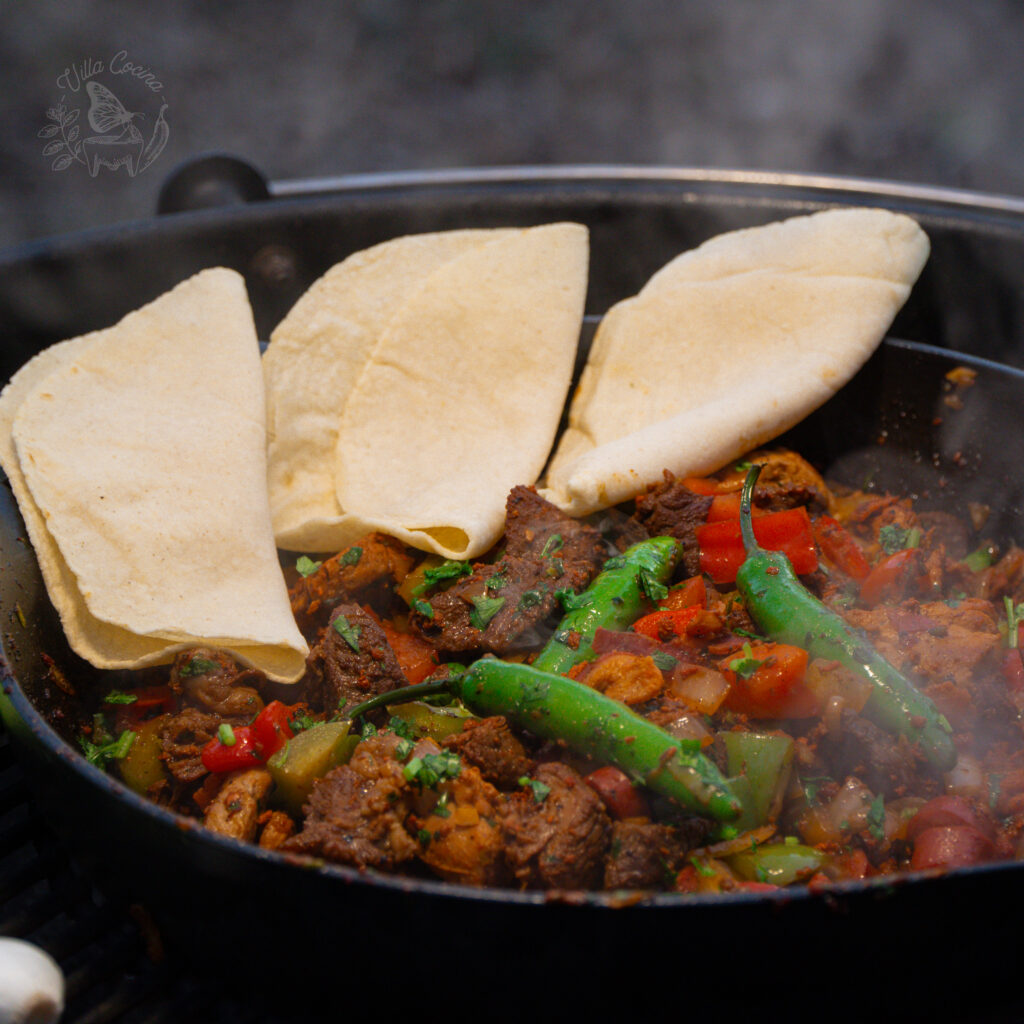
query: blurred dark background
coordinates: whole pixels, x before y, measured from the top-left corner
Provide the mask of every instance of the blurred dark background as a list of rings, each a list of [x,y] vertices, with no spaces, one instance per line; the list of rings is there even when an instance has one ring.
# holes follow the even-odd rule
[[[557,163],[633,164],[796,171],[862,176],[1024,195],[1024,90],[1020,89],[1024,12],[1013,0],[980,0],[971,4],[875,0],[664,2],[501,0],[362,0],[329,4],[170,3],[141,5],[92,0],[62,3],[5,2],[0,47],[0,245],[151,215],[161,183],[180,161],[209,150],[243,155],[274,180],[390,170]],[[100,166],[94,178],[76,145],[89,136],[137,132],[137,150],[159,140],[159,110],[166,103],[167,147],[140,173]],[[87,96],[89,61],[105,69],[91,76],[116,98]],[[66,124],[46,117],[64,96]],[[50,125],[73,137],[65,149]],[[129,63],[149,74],[124,73]]]

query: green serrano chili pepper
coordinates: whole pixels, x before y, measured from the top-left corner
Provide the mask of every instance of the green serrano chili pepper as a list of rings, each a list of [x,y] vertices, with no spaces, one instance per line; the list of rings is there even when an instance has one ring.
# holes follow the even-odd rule
[[[620,703],[584,685],[557,674],[540,671],[530,666],[484,657],[461,674],[442,681],[389,691],[346,712],[353,720],[375,707],[442,693],[454,694],[476,713],[502,715],[525,730],[543,738],[563,741],[575,752],[617,766],[632,779],[692,811],[724,822],[737,819],[742,805],[714,764],[700,752],[700,742],[678,740]]]
[[[593,641],[597,628],[622,629],[632,624],[640,614],[645,596],[652,597],[651,590],[665,586],[682,554],[679,542],[670,536],[651,538],[633,545],[622,554],[609,559],[589,587],[573,600],[573,607],[563,618],[551,639],[534,660],[533,667],[546,672],[565,673],[575,664],[593,657]]]
[[[760,630],[773,639],[804,648],[811,656],[839,662],[868,681],[873,689],[864,710],[871,720],[888,731],[919,743],[930,763],[943,771],[951,769],[958,755],[951,738],[951,727],[930,699],[917,690],[914,684],[876,651],[866,637],[825,606],[804,587],[785,554],[761,549],[754,538],[751,516],[751,499],[760,467],[755,465],[749,470],[740,499],[741,532],[747,556],[737,575],[736,585]]]

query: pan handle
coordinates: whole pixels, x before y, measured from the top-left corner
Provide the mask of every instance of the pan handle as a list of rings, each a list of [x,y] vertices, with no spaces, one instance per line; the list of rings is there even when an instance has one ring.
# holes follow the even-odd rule
[[[244,160],[230,154],[210,153],[189,159],[174,169],[165,180],[159,192],[157,207],[157,214],[175,213],[208,208],[235,205],[266,200],[270,195],[267,180],[258,170]]]

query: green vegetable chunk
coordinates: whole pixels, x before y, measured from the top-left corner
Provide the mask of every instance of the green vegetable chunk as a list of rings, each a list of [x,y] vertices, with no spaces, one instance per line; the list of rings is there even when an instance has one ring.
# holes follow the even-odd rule
[[[727,732],[720,736],[726,751],[727,768],[732,786],[739,796],[743,805],[741,815],[733,825],[742,832],[764,825],[776,813],[790,775],[794,744],[790,736],[746,732]]]
[[[428,736],[439,741],[462,731],[464,724],[475,716],[464,708],[453,706],[437,708],[420,701],[411,701],[387,707],[392,720],[389,724],[394,731],[411,738],[418,739]]]
[[[735,873],[745,880],[785,886],[806,878],[818,871],[828,859],[825,854],[811,847],[798,843],[784,842],[758,846],[756,849],[733,855],[726,860]]]
[[[145,796],[151,787],[167,778],[161,757],[162,749],[160,738],[160,729],[166,720],[164,715],[142,723],[135,731],[135,738],[126,756],[117,762],[119,772],[123,781],[135,792]]]
[[[292,814],[300,815],[315,781],[333,768],[348,761],[360,737],[349,735],[350,720],[318,724],[297,734],[269,759],[267,766],[275,784],[275,800]]]

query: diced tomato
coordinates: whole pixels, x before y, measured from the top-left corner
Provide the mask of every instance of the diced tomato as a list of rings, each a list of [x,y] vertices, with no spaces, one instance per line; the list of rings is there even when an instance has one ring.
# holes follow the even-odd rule
[[[686,635],[687,627],[697,619],[703,609],[699,604],[681,608],[657,611],[642,617],[633,624],[634,632],[659,641],[669,641]]]
[[[853,579],[863,579],[870,573],[871,568],[861,549],[851,534],[833,517],[825,515],[815,520],[813,526],[814,537],[824,557]]]
[[[755,517],[752,522],[755,539],[763,549],[785,552],[797,574],[805,574],[815,571],[818,562],[812,527],[806,509],[802,507]],[[700,550],[700,567],[716,584],[733,582],[746,557],[738,520],[725,520],[704,524],[695,531]]]
[[[703,576],[699,575],[690,578],[670,589],[667,596],[657,602],[660,609],[667,610],[675,610],[695,606],[706,607],[707,599],[707,589]]]
[[[771,643],[754,643],[719,662],[719,668],[731,685],[724,703],[727,708],[754,718],[802,718],[815,716],[820,710],[817,697],[805,685],[804,677],[808,662],[808,653],[801,648],[790,645]],[[740,664],[747,659],[760,663],[749,672],[737,671],[732,667],[751,668]]]
[[[869,605],[874,605],[887,597],[897,599],[901,597],[912,577],[918,573],[920,554],[917,548],[909,548],[897,552],[889,556],[872,568],[861,584],[860,593],[861,600]]]
[[[741,493],[737,490],[726,493],[718,494],[714,496],[706,518],[706,522],[715,522],[731,520],[738,520],[740,516]],[[756,506],[752,506],[752,516],[756,517],[768,514]]]
[[[399,632],[388,620],[380,620],[387,640],[394,653],[401,669],[410,685],[418,684],[428,677],[438,666],[437,652],[427,641],[412,634]]]
[[[645,796],[620,769],[610,766],[604,766],[586,775],[585,780],[599,795],[613,818],[620,819],[650,816],[650,808]]]

